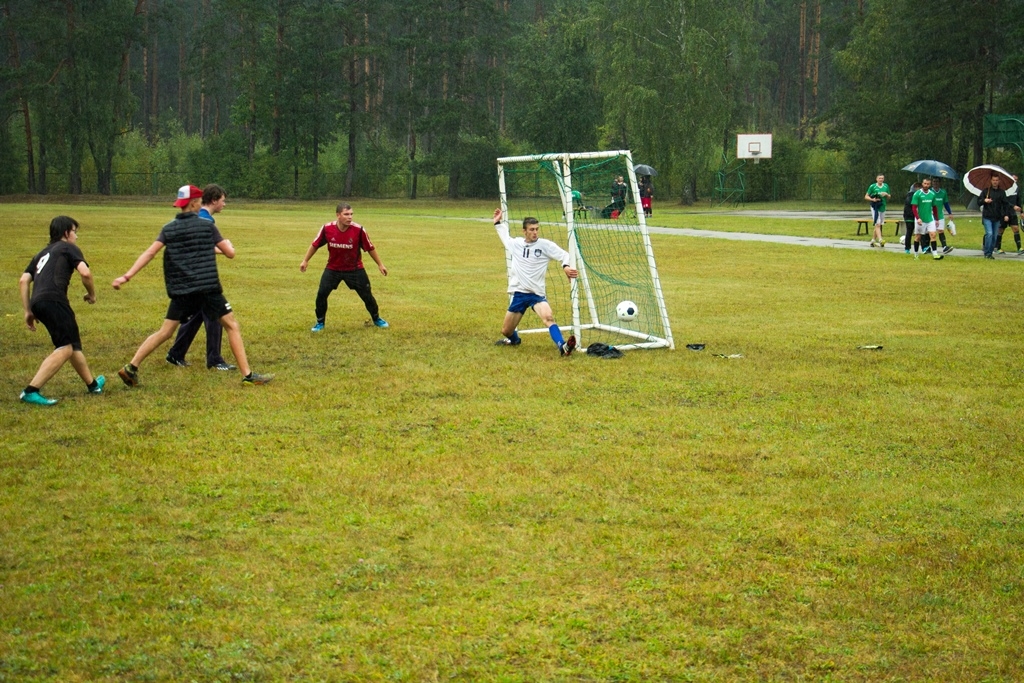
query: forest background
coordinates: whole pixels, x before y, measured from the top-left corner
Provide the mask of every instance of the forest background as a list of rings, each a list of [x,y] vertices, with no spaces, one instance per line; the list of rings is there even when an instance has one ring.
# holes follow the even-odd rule
[[[983,149],[982,123],[985,113],[1024,113],[1024,37],[1016,25],[1024,13],[1024,0],[808,0],[8,0],[3,0],[0,33],[4,58],[0,79],[0,194],[170,194],[182,183],[220,182],[233,197],[495,197],[495,158],[500,155],[632,148],[635,160],[657,167],[659,198],[686,203],[708,198],[717,170],[734,163],[736,132],[773,132],[775,158],[748,169],[748,200],[793,198],[817,177],[852,201],[879,171],[892,174],[914,158],[940,158],[959,170],[990,160],[1020,166],[1018,151]]]

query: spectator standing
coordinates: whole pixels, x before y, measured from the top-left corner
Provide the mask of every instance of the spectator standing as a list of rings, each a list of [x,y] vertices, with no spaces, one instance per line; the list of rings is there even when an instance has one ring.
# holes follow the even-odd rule
[[[864,198],[870,203],[874,228],[871,246],[884,247],[883,231],[887,201],[890,196],[890,189],[883,174],[879,174],[873,184],[869,185]]]
[[[915,216],[912,203],[915,194],[921,187],[921,183],[913,183],[906,195],[903,211],[903,215],[906,228],[904,238],[905,253],[910,255],[912,246],[916,236],[914,231],[915,221]]]
[[[1009,223],[1009,213],[1012,209],[1007,202],[1005,191],[1000,188],[1000,178],[998,174],[992,173],[990,181],[990,187],[985,189],[979,197],[979,203],[982,213],[982,222],[984,230],[984,240],[983,247],[984,257],[988,259],[994,259],[994,255],[999,227],[1004,223]]]
[[[653,192],[653,184],[650,176],[641,176],[639,182],[639,191],[641,202],[645,217],[651,217],[653,214],[652,206]]]
[[[1020,197],[1020,192],[1017,175],[1013,175],[1014,182],[1017,186],[1013,194],[1007,194],[1006,199],[1008,206],[1008,223],[1003,223],[1000,228],[995,247],[996,253],[1003,254],[1005,253],[1002,248],[1002,240],[1007,224],[1011,228],[1016,246],[1016,253],[1019,255],[1024,253],[1021,248],[1021,241],[1018,214],[1021,214]]]

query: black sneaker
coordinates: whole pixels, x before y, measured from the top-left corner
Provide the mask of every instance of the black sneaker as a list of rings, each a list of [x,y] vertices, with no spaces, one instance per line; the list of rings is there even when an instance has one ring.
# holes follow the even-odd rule
[[[514,340],[507,338],[503,338],[494,342],[494,345],[499,346],[517,346],[521,344],[521,337]]]
[[[943,253],[947,254],[952,252],[953,248],[950,246],[946,246],[944,247],[943,248]]]
[[[173,358],[169,353],[165,359],[167,363],[175,366],[182,367],[189,367],[190,363],[183,359],[177,359]]]
[[[134,387],[139,385],[139,380],[137,375],[137,371],[132,371],[129,363],[122,367],[118,372],[118,375],[127,386]]]
[[[271,374],[263,374],[252,372],[250,374],[242,379],[243,385],[262,385],[267,384],[275,377]]]
[[[209,366],[208,369],[214,369],[220,371],[232,371],[237,369],[236,365],[225,363],[227,362],[222,362],[215,365]]]
[[[572,354],[576,347],[576,339],[574,335],[572,335],[563,343],[559,350],[561,356],[568,356]]]

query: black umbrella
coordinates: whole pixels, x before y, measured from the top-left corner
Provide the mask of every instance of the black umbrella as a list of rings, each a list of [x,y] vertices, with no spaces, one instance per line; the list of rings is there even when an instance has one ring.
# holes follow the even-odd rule
[[[919,160],[907,165],[902,170],[913,172],[923,175],[927,175],[942,178],[958,179],[959,177],[955,170],[946,164],[935,160]]]
[[[634,171],[637,175],[644,176],[657,176],[658,174],[656,170],[652,167],[648,165],[642,164],[638,164],[634,166]]]

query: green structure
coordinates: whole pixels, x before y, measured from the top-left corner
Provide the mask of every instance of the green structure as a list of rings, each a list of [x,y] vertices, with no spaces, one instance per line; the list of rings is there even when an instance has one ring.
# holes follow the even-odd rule
[[[990,114],[984,116],[983,125],[983,147],[991,148],[1012,146],[1016,148],[1022,159],[1024,159],[1024,115],[998,115]]]
[[[723,153],[721,166],[715,175],[715,182],[712,194],[712,205],[718,205],[743,203],[745,200],[746,180],[745,174],[742,169],[746,164],[745,160],[740,159],[734,160],[731,164]]]

